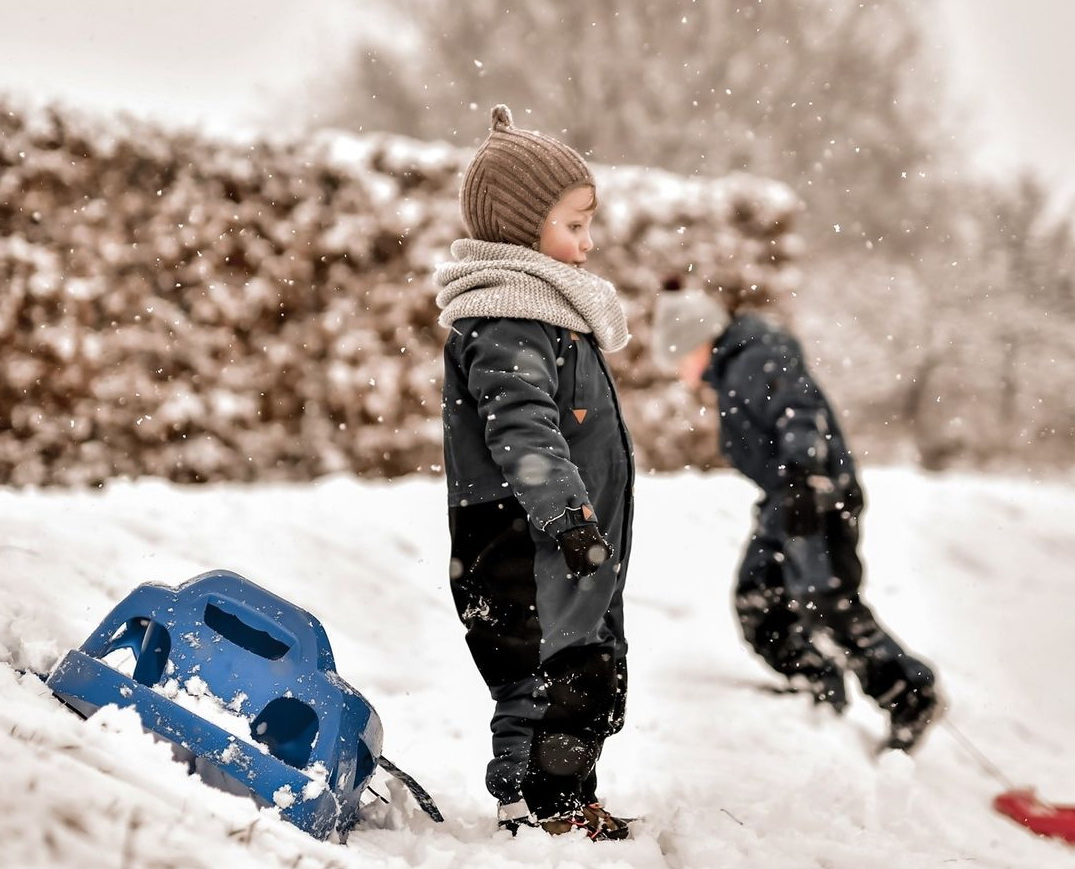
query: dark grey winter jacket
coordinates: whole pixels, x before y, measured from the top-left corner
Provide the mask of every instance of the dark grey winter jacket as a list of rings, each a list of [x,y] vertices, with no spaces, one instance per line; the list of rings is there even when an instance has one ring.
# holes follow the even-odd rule
[[[721,451],[731,464],[770,494],[782,490],[796,470],[829,477],[840,492],[858,491],[854,462],[832,408],[805,365],[800,344],[790,333],[759,316],[744,315],[736,317],[714,342],[713,357],[702,378],[715,389],[718,399]]]
[[[591,506],[602,530],[622,525],[629,537],[634,472],[632,446],[606,361],[592,336],[534,320],[504,318],[472,319],[455,320],[444,348],[443,412],[445,468],[451,507],[515,496],[525,509],[533,525],[553,537],[586,521]],[[611,540],[612,545],[622,553],[628,550],[630,540]]]

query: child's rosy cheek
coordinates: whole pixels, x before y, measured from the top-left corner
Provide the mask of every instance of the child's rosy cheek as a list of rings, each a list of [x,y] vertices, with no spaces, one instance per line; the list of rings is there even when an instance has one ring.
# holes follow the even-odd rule
[[[710,344],[705,342],[681,360],[679,367],[679,373],[680,379],[690,386],[697,386],[701,381],[702,376],[708,364],[711,355]]]

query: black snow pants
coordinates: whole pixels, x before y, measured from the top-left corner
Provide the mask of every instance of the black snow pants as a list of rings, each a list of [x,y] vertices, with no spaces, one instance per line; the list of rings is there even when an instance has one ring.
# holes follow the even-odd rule
[[[523,801],[536,817],[548,817],[596,800],[596,765],[605,739],[623,727],[627,686],[626,645],[623,635],[622,600],[623,573],[617,554],[590,578],[571,578],[554,541],[534,529],[518,501],[510,498],[449,509],[452,594],[471,654],[496,704],[491,724],[493,756],[487,768],[486,787],[502,806]],[[602,529],[612,541],[620,538],[620,529]]]
[[[741,562],[735,596],[735,605],[744,638],[767,664],[780,674],[790,677],[815,667],[831,657],[815,643],[823,632],[838,649],[839,665],[853,671],[865,694],[881,703],[900,685],[933,680],[928,665],[910,655],[877,619],[861,596],[863,569],[859,554],[859,520],[863,507],[861,500],[850,502],[846,509],[823,512],[820,531],[831,569],[831,576],[821,578],[811,598],[812,606],[789,592],[786,523],[779,497],[769,497],[758,504],[756,525]]]

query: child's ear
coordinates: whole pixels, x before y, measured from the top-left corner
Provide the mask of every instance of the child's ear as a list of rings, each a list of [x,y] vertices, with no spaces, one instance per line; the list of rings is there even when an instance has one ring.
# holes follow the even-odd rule
[[[708,341],[701,344],[680,360],[678,367],[678,373],[681,380],[690,387],[697,387],[701,382],[702,376],[709,364],[712,354],[712,345]]]

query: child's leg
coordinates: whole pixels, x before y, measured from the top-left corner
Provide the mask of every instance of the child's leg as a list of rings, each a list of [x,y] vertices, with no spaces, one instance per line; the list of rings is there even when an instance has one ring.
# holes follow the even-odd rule
[[[466,641],[479,672],[489,686],[507,685],[534,676],[538,671],[541,630],[535,607],[534,548],[526,515],[516,499],[504,499],[450,510],[450,528],[452,541],[450,583],[457,612],[466,629]]]
[[[543,696],[547,703],[542,719],[533,722],[533,738],[531,756],[523,791],[528,804],[539,818],[574,810],[596,799],[596,766],[605,738],[612,733],[617,699],[616,663],[609,648],[592,645],[567,649],[555,655],[543,667]]]
[[[622,726],[622,703],[626,687],[626,663],[615,656],[620,647],[614,636],[606,642],[572,646],[540,663],[543,632],[538,616],[535,563],[549,561],[549,552],[537,558],[537,546],[522,508],[513,498],[451,510],[452,554],[452,591],[471,654],[496,703],[492,724],[493,757],[487,768],[486,785],[503,806],[523,800],[539,818],[576,808],[582,799],[583,782],[592,776],[602,739]]]
[[[541,631],[534,606],[535,592],[533,572],[534,550],[525,513],[514,498],[451,509],[449,517],[452,544],[451,589],[459,618],[467,629],[465,638],[474,661],[496,704],[491,724],[493,755],[486,772],[486,787],[502,806],[522,801],[522,787],[530,756],[534,722],[544,714],[543,704],[539,697],[539,654]]]
[[[886,708],[891,708],[891,702],[902,702],[908,699],[906,695],[921,691],[932,692],[934,674],[927,664],[909,654],[896,639],[876,618],[872,610],[860,597],[863,571],[857,549],[859,536],[857,517],[832,512],[825,515],[825,529],[833,571],[840,584],[819,601],[821,621],[835,642],[845,650],[850,668],[857,676],[864,692]]]
[[[838,665],[820,651],[813,642],[809,623],[801,616],[799,608],[793,604],[786,590],[779,545],[758,534],[749,544],[741,564],[735,598],[735,605],[744,639],[772,669],[791,680],[805,680],[818,702],[827,702],[841,710],[846,702],[842,672]]]

